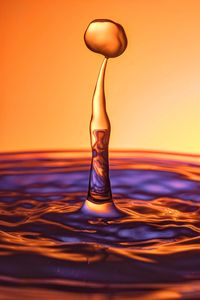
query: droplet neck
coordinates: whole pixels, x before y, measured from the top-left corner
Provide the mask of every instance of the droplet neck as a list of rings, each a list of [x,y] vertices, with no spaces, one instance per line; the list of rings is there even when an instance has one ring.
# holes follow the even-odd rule
[[[94,93],[93,97],[92,106],[92,116],[91,120],[95,118],[96,119],[98,119],[99,123],[101,123],[101,121],[100,119],[107,117],[106,109],[105,90],[104,88],[105,74],[108,59],[106,58],[105,57],[101,66],[96,84]],[[99,124],[97,126],[99,125],[101,128],[101,124]]]
[[[110,125],[110,121],[107,114],[106,107],[105,88],[104,90],[105,73],[108,59],[106,58],[105,57],[101,66],[96,84],[93,96],[92,103],[92,112],[90,124],[90,133],[91,147],[93,147],[96,141],[96,138],[95,133],[99,130],[106,130],[107,132],[107,146],[109,142],[110,132],[111,127]]]

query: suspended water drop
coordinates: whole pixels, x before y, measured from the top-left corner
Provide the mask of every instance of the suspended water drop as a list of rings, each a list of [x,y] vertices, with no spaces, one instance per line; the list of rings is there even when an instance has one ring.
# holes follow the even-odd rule
[[[89,25],[84,36],[85,42],[88,48],[93,51],[101,54],[108,58],[116,57],[122,54],[125,50],[127,46],[127,38],[124,30],[122,26],[119,24],[107,19],[99,19],[92,21]]]

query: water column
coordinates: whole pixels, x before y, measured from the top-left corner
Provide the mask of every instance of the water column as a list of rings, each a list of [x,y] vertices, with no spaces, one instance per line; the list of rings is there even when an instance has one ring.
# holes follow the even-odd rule
[[[82,210],[88,214],[105,217],[106,216],[110,216],[112,217],[117,216],[121,213],[116,208],[113,202],[109,174],[109,141],[111,128],[106,109],[106,102],[104,88],[104,84],[105,74],[108,58],[119,56],[126,49],[127,43],[126,35],[122,26],[110,20],[101,19],[99,20],[95,20],[90,23],[85,33],[84,39],[86,44],[89,49],[97,53],[104,55],[104,59],[100,70],[95,89],[92,102],[92,112],[90,124],[90,137],[92,153],[91,167],[90,172],[88,194],[87,198],[82,208]]]

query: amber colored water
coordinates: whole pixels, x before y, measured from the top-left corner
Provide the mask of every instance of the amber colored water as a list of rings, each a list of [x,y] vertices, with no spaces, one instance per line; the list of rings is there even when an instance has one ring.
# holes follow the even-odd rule
[[[121,25],[111,20],[105,19],[98,19],[91,22],[85,31],[84,38],[86,45],[89,49],[105,56],[97,80],[92,101],[92,110],[90,124],[90,136],[92,156],[89,180],[88,194],[82,207],[82,212],[86,215],[90,215],[102,217],[119,217],[121,213],[115,206],[112,200],[112,194],[109,176],[109,141],[111,129],[110,121],[106,109],[106,101],[104,87],[105,74],[108,58],[120,56],[125,51],[127,44],[127,40],[125,32]]]
[[[122,26],[112,21],[103,19],[90,22],[84,37],[89,50],[105,55],[97,81],[92,101],[92,114],[90,124],[91,158],[87,152],[49,152],[0,154],[0,299],[95,299],[200,299],[200,234],[200,156],[144,152],[112,152],[109,168],[109,140],[111,127],[107,113],[104,89],[104,78],[108,58],[115,57],[123,53],[128,42]]]
[[[0,299],[79,299],[153,299],[200,299],[200,156],[144,152],[111,152],[110,171],[114,205],[124,214],[117,218],[103,218],[92,216],[87,216],[80,210],[87,194],[90,159],[89,152],[50,152],[0,154]]]
[[[101,54],[107,58],[117,57],[118,56],[122,54],[125,50],[127,46],[127,38],[123,26],[111,20],[107,19],[96,19],[91,22],[87,28],[85,33],[84,35],[84,39],[86,44],[89,49],[97,53]]]

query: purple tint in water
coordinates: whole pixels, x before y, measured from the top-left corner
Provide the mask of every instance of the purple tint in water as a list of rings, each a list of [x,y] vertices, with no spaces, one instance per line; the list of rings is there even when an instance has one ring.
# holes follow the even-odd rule
[[[169,293],[183,299],[187,293],[188,300],[199,295],[200,265],[199,257],[200,253],[200,200],[199,196],[200,186],[200,157],[141,152],[111,153],[110,169],[114,203],[123,214],[117,218],[105,218],[85,215],[80,209],[85,199],[89,169],[90,153],[78,153],[48,152],[44,153],[0,154],[0,235],[1,241],[0,254],[0,275],[1,291],[3,299],[25,299],[31,295],[36,300],[38,292],[44,300],[64,294],[71,300],[78,296],[74,292],[80,292],[79,299],[107,299],[108,295],[114,299],[131,299],[139,295],[143,299],[161,299],[162,295]],[[9,295],[13,289],[14,298]]]

